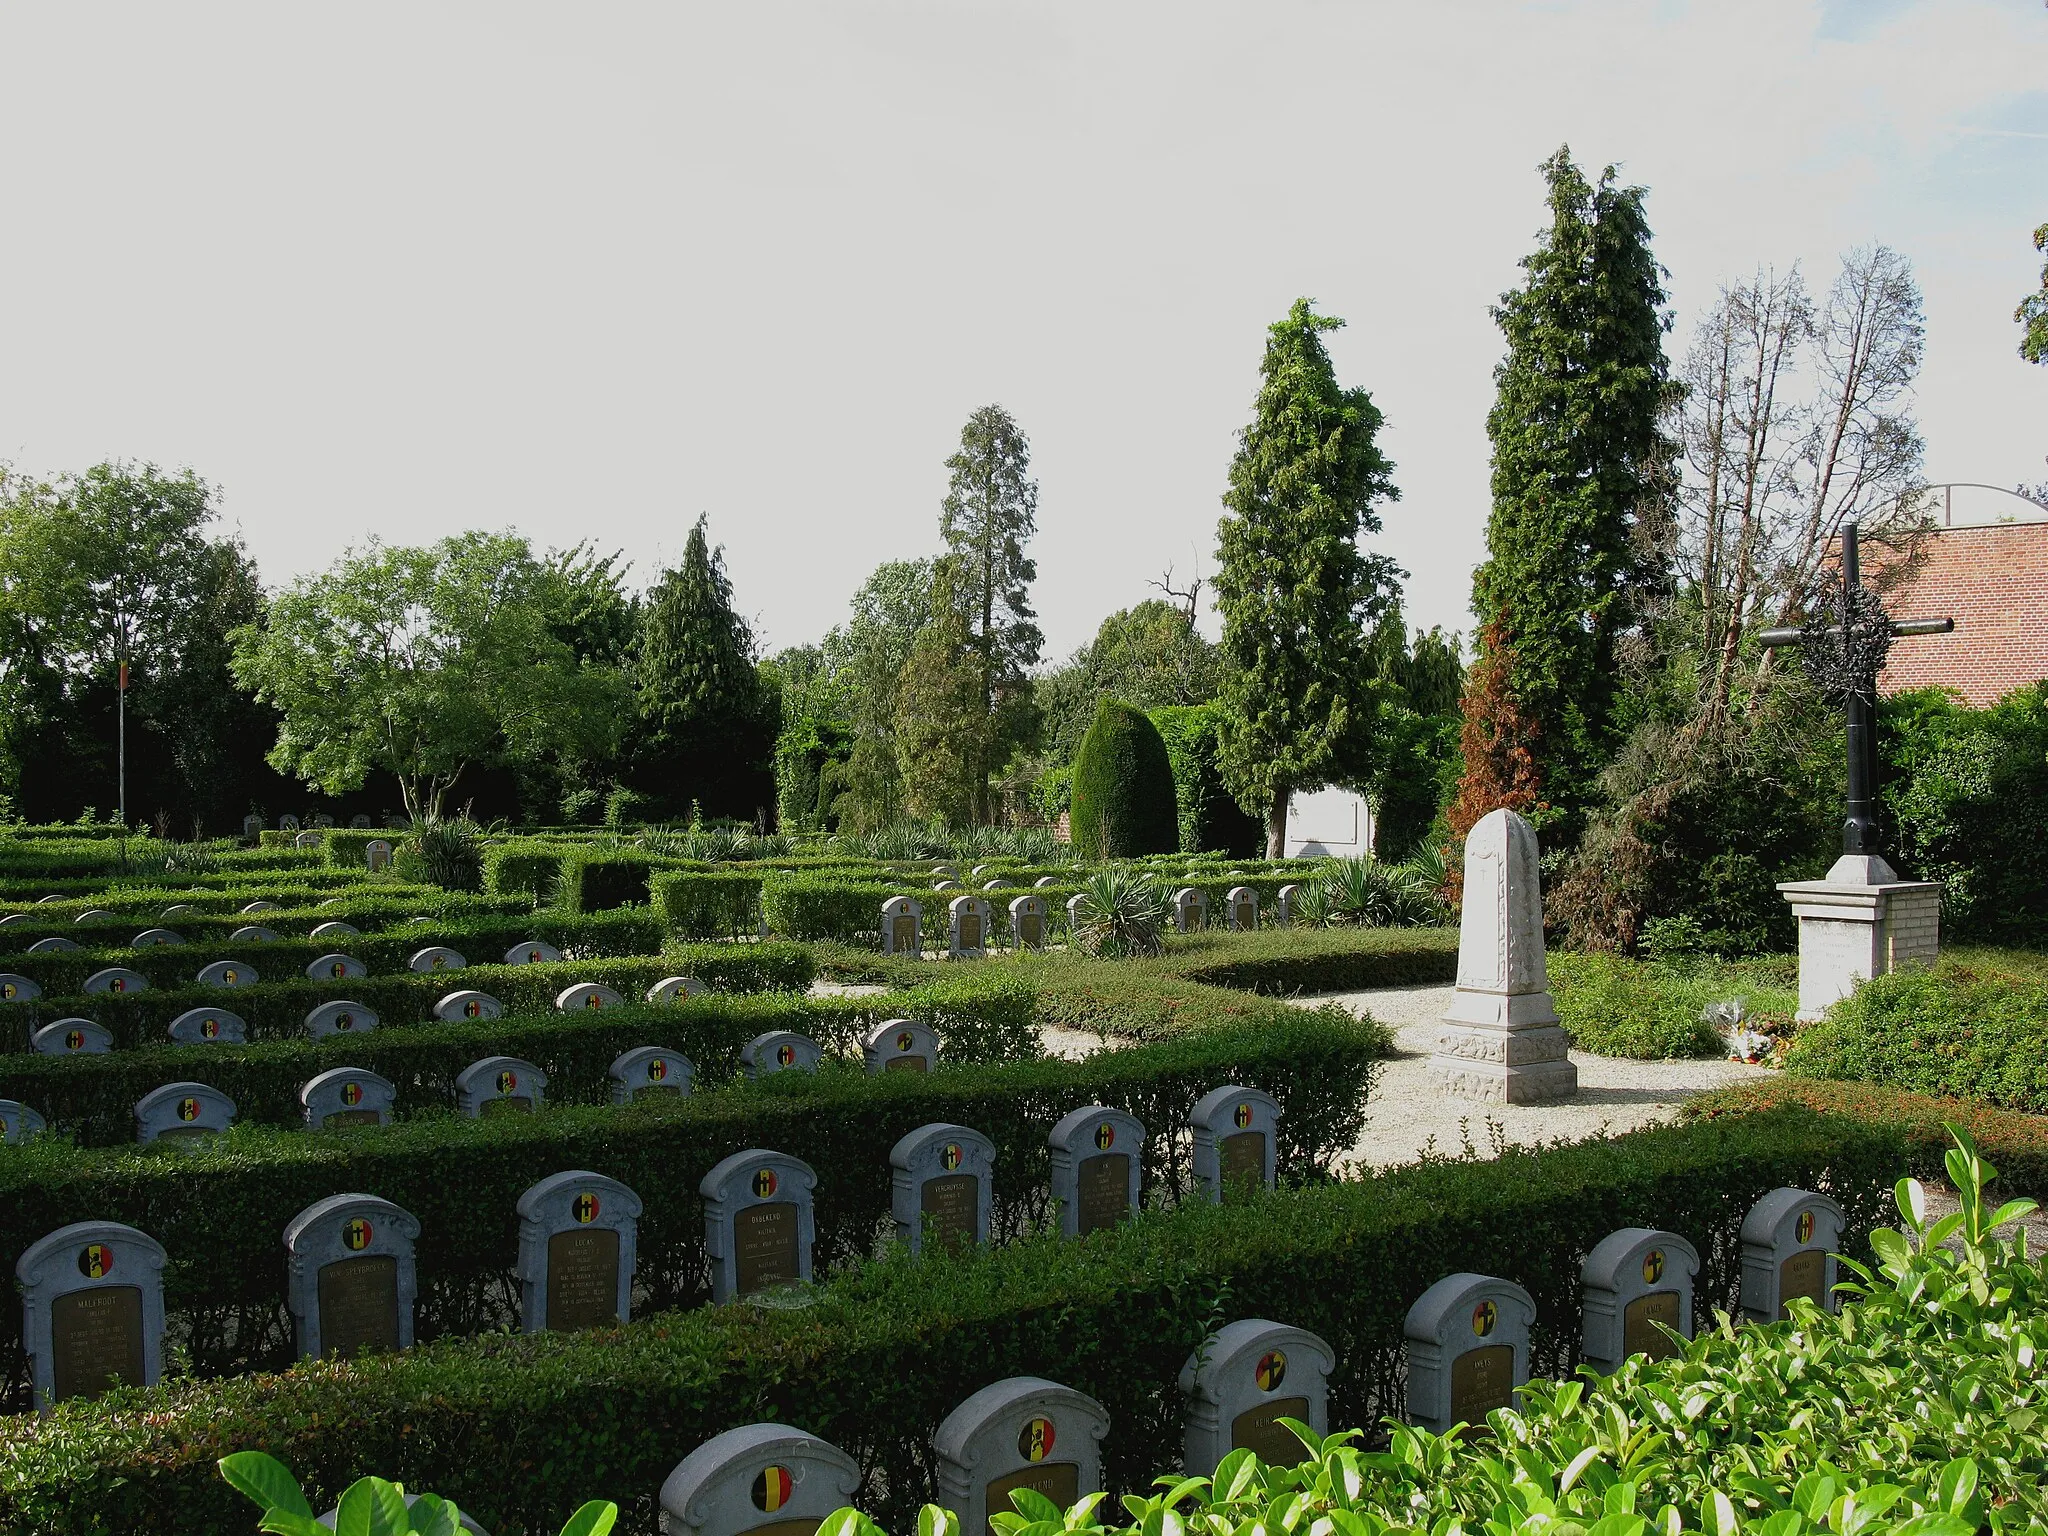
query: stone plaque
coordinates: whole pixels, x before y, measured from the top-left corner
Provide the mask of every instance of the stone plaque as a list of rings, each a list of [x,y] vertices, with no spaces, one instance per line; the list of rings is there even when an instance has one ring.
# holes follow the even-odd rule
[[[371,1255],[343,1260],[320,1267],[318,1278],[318,1305],[325,1358],[399,1349],[398,1260],[390,1255]]]
[[[1123,1153],[1110,1153],[1082,1159],[1077,1178],[1078,1204],[1078,1232],[1083,1235],[1096,1230],[1114,1226],[1130,1214],[1128,1187],[1130,1176],[1130,1157]]]
[[[979,1239],[980,1181],[972,1174],[952,1174],[926,1180],[922,1183],[920,1210],[921,1226],[927,1240],[960,1250],[973,1247]]]
[[[1803,1297],[1825,1306],[1827,1299],[1826,1273],[1829,1255],[1817,1248],[1794,1253],[1783,1260],[1780,1267],[1779,1314],[1781,1318],[1789,1316],[1788,1301],[1795,1297]]]
[[[618,1181],[584,1169],[551,1175],[528,1188],[519,1199],[520,1242],[516,1269],[520,1284],[523,1325],[527,1331],[580,1329],[624,1323],[630,1309],[638,1220],[643,1207],[636,1193]]]
[[[1241,1201],[1264,1189],[1265,1181],[1266,1151],[1267,1138],[1261,1131],[1237,1132],[1224,1138],[1219,1149],[1224,1202]]]
[[[1034,910],[1022,914],[1018,920],[1018,932],[1020,944],[1027,948],[1041,948],[1044,941],[1044,920],[1042,914]]]
[[[913,953],[918,942],[918,923],[916,918],[906,914],[892,915],[891,922],[892,951],[898,953]]]
[[[1077,1391],[1037,1377],[1016,1377],[995,1383],[971,1395],[941,1422],[932,1440],[938,1463],[939,1501],[960,1519],[963,1536],[986,1536],[994,1530],[989,1517],[1015,1511],[1009,1495],[1020,1489],[1032,1489],[1064,1510],[1100,1487],[1100,1442],[1108,1430],[1108,1415],[1099,1403]]]
[[[728,1156],[706,1174],[699,1187],[705,1202],[705,1251],[712,1262],[713,1299],[721,1303],[774,1287],[808,1282],[811,1278],[811,1248],[814,1237],[812,1198],[817,1176],[807,1164],[786,1154],[762,1149],[752,1149]]]
[[[1199,889],[1190,887],[1179,890],[1175,895],[1173,901],[1176,929],[1182,933],[1202,930],[1206,925],[1208,898],[1206,893]]]
[[[1228,1452],[1245,1447],[1277,1466],[1296,1464],[1305,1456],[1301,1441],[1277,1421],[1284,1417],[1296,1419],[1320,1434],[1327,1431],[1327,1381],[1335,1362],[1334,1353],[1322,1338],[1301,1329],[1263,1319],[1245,1319],[1220,1329],[1189,1357],[1180,1374],[1179,1387],[1186,1406],[1186,1468],[1189,1476],[1209,1476]]]
[[[332,1195],[301,1211],[283,1230],[287,1255],[289,1308],[296,1322],[299,1358],[308,1359],[408,1348],[412,1342],[415,1290],[414,1244],[420,1229],[416,1217],[387,1201],[364,1193]]]
[[[589,1228],[557,1232],[548,1243],[548,1286],[546,1326],[550,1331],[572,1331],[620,1322],[616,1303],[619,1269],[619,1234],[615,1230]]]
[[[1451,1419],[1475,1425],[1483,1423],[1486,1415],[1495,1409],[1512,1407],[1515,1388],[1514,1349],[1507,1345],[1492,1345],[1468,1350],[1456,1357],[1451,1370]]]
[[[1307,1452],[1301,1440],[1278,1420],[1289,1418],[1308,1424],[1308,1398],[1296,1396],[1279,1398],[1247,1410],[1233,1418],[1230,1428],[1231,1449],[1249,1449],[1264,1462],[1277,1466],[1297,1465],[1306,1458]]]
[[[1233,929],[1244,931],[1256,930],[1258,926],[1259,897],[1251,888],[1239,886],[1228,890],[1226,901]]]
[[[364,1125],[375,1126],[389,1123],[396,1093],[394,1085],[378,1074],[354,1067],[338,1067],[322,1073],[301,1086],[299,1095],[306,1129],[331,1129]]]
[[[964,1126],[935,1122],[904,1135],[891,1150],[892,1208],[897,1238],[920,1252],[927,1235],[950,1246],[972,1247],[988,1240],[990,1190],[995,1151],[990,1139]]]
[[[1441,1435],[1458,1423],[1480,1424],[1491,1408],[1512,1406],[1514,1394],[1528,1379],[1528,1331],[1535,1318],[1535,1305],[1523,1288],[1503,1279],[1466,1272],[1448,1276],[1431,1286],[1408,1312],[1404,1325],[1408,1366],[1408,1418]]]
[[[1834,1310],[1835,1254],[1846,1224],[1841,1208],[1832,1198],[1810,1191],[1787,1187],[1767,1193],[1746,1215],[1740,1232],[1742,1257],[1741,1308],[1746,1321],[1770,1322],[1789,1315],[1785,1303],[1793,1296],[1805,1296],[1829,1310]]]
[[[1137,1156],[1145,1141],[1145,1129],[1126,1112],[1095,1104],[1071,1112],[1057,1123],[1048,1137],[1052,1169],[1052,1195],[1059,1208],[1062,1235],[1076,1237],[1123,1220],[1137,1208],[1140,1169]]]
[[[992,1480],[986,1486],[987,1511],[990,1515],[1017,1512],[1010,1496],[1015,1490],[1028,1489],[1043,1495],[1063,1511],[1071,1508],[1080,1499],[1079,1466],[1071,1461],[1048,1460],[1034,1463]],[[990,1536],[996,1536],[992,1521],[984,1527]]]
[[[1678,1348],[1656,1325],[1680,1330],[1679,1294],[1674,1290],[1648,1292],[1628,1303],[1623,1312],[1623,1347],[1628,1355],[1643,1354],[1652,1360],[1664,1359],[1676,1353]]]
[[[143,1292],[139,1285],[113,1285],[71,1291],[56,1298],[51,1307],[51,1355],[54,1378],[53,1400],[96,1396],[113,1385],[145,1385]]]
[[[1276,1141],[1279,1112],[1277,1100],[1257,1089],[1228,1084],[1201,1096],[1190,1113],[1193,1148],[1192,1164],[1197,1186],[1213,1202],[1244,1199],[1253,1192],[1274,1187],[1277,1170]]]
[[[734,1236],[738,1295],[745,1296],[765,1289],[797,1283],[801,1278],[798,1262],[798,1214],[792,1202],[771,1202],[751,1206],[735,1217]]]
[[[979,913],[969,912],[962,914],[960,924],[960,949],[978,949],[983,947],[982,919]]]
[[[1693,1282],[1699,1267],[1697,1251],[1685,1238],[1673,1232],[1633,1227],[1618,1230],[1595,1246],[1583,1263],[1583,1363],[1601,1372],[1613,1372],[1632,1354],[1644,1353],[1658,1360],[1675,1352],[1675,1347],[1654,1325],[1664,1322],[1688,1339],[1692,1334]]]
[[[762,1423],[728,1431],[698,1447],[672,1470],[659,1492],[659,1536],[810,1536],[827,1515],[854,1502],[860,1482],[859,1467],[839,1449],[785,1424]]]

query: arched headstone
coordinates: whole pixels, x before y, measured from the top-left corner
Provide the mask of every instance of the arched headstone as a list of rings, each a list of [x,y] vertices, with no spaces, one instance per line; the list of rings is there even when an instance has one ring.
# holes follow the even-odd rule
[[[295,815],[287,813],[280,816],[278,828],[281,832],[296,833],[300,830],[300,819]]]
[[[323,1040],[338,1035],[358,1035],[371,1032],[378,1028],[380,1021],[376,1014],[357,1002],[343,999],[322,1003],[307,1012],[304,1023],[306,1033],[313,1040]]]
[[[1699,1267],[1699,1255],[1691,1243],[1674,1233],[1639,1227],[1618,1229],[1595,1246],[1582,1263],[1583,1361],[1604,1373],[1612,1373],[1633,1353],[1658,1361],[1678,1351],[1659,1324],[1689,1339],[1693,1332],[1693,1283]]]
[[[52,935],[41,939],[27,946],[26,954],[56,953],[74,951],[82,948],[77,942],[67,937]]]
[[[570,1171],[546,1177],[525,1190],[516,1202],[520,1228],[516,1272],[520,1283],[523,1331],[571,1331],[623,1323],[630,1317],[637,1223],[643,1207],[638,1195],[619,1181],[590,1172]]]
[[[1281,886],[1276,895],[1274,910],[1275,925],[1284,928],[1292,926],[1303,889],[1299,883],[1289,883]]]
[[[922,904],[910,896],[898,896],[883,902],[881,907],[882,947],[885,954],[919,957],[922,953],[921,934]]]
[[[138,949],[172,945],[182,945],[186,942],[184,938],[173,930],[161,927],[153,927],[138,933],[131,942],[131,946]]]
[[[812,1536],[825,1517],[853,1503],[861,1483],[858,1465],[838,1448],[783,1423],[759,1423],[727,1431],[697,1447],[672,1470],[659,1492],[661,1536]]]
[[[560,962],[563,958],[560,950],[553,945],[537,939],[531,939],[513,946],[505,952],[504,963],[508,965],[522,965]]]
[[[862,1046],[864,1063],[870,1075],[885,1072],[928,1072],[938,1064],[939,1038],[930,1027],[908,1019],[895,1019],[878,1024],[863,1037]]]
[[[244,818],[242,825],[244,838],[253,840],[258,838],[264,827],[264,820],[262,816],[252,813]]]
[[[1185,887],[1176,892],[1173,901],[1176,931],[1184,933],[1199,931],[1207,927],[1208,896],[1201,888]]]
[[[365,977],[369,974],[367,964],[352,955],[337,952],[320,956],[306,966],[305,973],[308,979],[316,981],[332,981]]]
[[[371,824],[370,818],[365,814],[359,813],[351,817],[349,825],[351,830],[370,830]]]
[[[346,1193],[327,1197],[300,1211],[283,1230],[288,1259],[288,1302],[295,1324],[300,1359],[352,1356],[366,1351],[405,1349],[413,1343],[413,1311],[416,1294],[414,1246],[421,1229],[416,1217],[390,1202],[364,1193]]]
[[[890,1156],[892,1175],[892,1212],[898,1239],[920,1253],[927,1238],[949,1247],[972,1248],[989,1242],[995,1148],[991,1140],[974,1129],[947,1123],[933,1123],[907,1133],[893,1145]]]
[[[272,943],[279,942],[281,937],[276,931],[266,926],[258,925],[244,925],[233,930],[229,936],[230,942],[241,943]]]
[[[195,979],[198,985],[230,988],[239,988],[255,985],[261,979],[255,969],[245,961],[224,959],[210,963],[200,970]]]
[[[529,1113],[543,1106],[547,1079],[546,1074],[530,1062],[511,1056],[492,1056],[470,1064],[456,1076],[457,1110],[460,1116],[479,1119],[488,1113]]]
[[[691,1091],[694,1075],[693,1062],[680,1053],[658,1045],[631,1048],[617,1056],[606,1071],[611,1083],[611,1102],[622,1106],[643,1097],[662,1098],[687,1096]]]
[[[1034,880],[1034,888],[1044,888],[1058,885],[1058,880],[1053,875],[1044,875]]]
[[[817,1178],[807,1163],[785,1153],[752,1148],[726,1157],[705,1174],[698,1187],[705,1204],[705,1248],[711,1263],[713,1300],[722,1304],[761,1291],[811,1281],[814,1232],[812,1194]]]
[[[448,994],[438,1001],[433,1010],[434,1018],[446,1022],[495,1020],[503,1017],[504,1008],[497,998],[480,991],[465,989]]]
[[[328,943],[342,938],[360,936],[360,930],[350,923],[340,920],[330,920],[315,926],[311,931],[309,937],[316,943]]]
[[[785,1071],[815,1071],[822,1057],[822,1048],[809,1037],[792,1031],[778,1030],[758,1035],[741,1050],[741,1065],[748,1077],[761,1078]]]
[[[1223,1327],[1187,1360],[1178,1381],[1186,1410],[1186,1475],[1210,1476],[1226,1454],[1246,1448],[1270,1465],[1296,1465],[1308,1457],[1305,1446],[1280,1420],[1287,1417],[1307,1424],[1318,1436],[1328,1432],[1327,1383],[1337,1359],[1330,1345],[1312,1332],[1263,1319],[1243,1319]]]
[[[379,838],[370,840],[364,847],[364,856],[367,869],[374,872],[385,869],[391,864],[393,856],[393,845],[389,840]]]
[[[1258,893],[1252,887],[1236,886],[1227,890],[1226,901],[1230,929],[1237,931],[1252,931],[1258,929],[1259,905]]]
[[[160,1378],[164,1312],[161,1278],[166,1252],[153,1238],[131,1227],[102,1220],[68,1224],[27,1247],[14,1268],[23,1293],[23,1342],[37,1407],[43,1410],[64,1399],[97,1396],[112,1385],[150,1386]]]
[[[460,953],[446,946],[435,945],[424,948],[414,953],[407,963],[411,971],[419,973],[431,973],[466,968],[468,962]]]
[[[1139,1153],[1145,1139],[1145,1128],[1124,1110],[1094,1104],[1074,1110],[1062,1118],[1050,1132],[1052,1198],[1058,1207],[1061,1235],[1071,1238],[1116,1225],[1138,1209],[1140,1170]]]
[[[42,995],[41,986],[29,977],[13,973],[0,973],[0,1002],[18,1002],[33,1001]],[[85,990],[93,991],[92,981],[117,973],[135,977],[137,973],[119,968],[112,968],[98,973],[85,984]],[[100,991],[116,990],[110,987],[100,987]]]
[[[48,1128],[42,1115],[32,1108],[15,1100],[0,1098],[0,1143],[11,1145],[21,1144],[43,1134]]]
[[[252,915],[280,910],[279,904],[273,901],[262,899],[257,899],[245,904],[240,910],[240,915]]]
[[[1836,1254],[1846,1223],[1841,1207],[1827,1196],[1787,1186],[1766,1194],[1748,1211],[1741,1228],[1742,1271],[1740,1301],[1744,1321],[1773,1322],[1788,1315],[1786,1301],[1804,1296],[1829,1311],[1835,1310]]]
[[[1412,1422],[1443,1435],[1456,1424],[1482,1425],[1491,1410],[1512,1407],[1515,1394],[1529,1378],[1528,1333],[1536,1315],[1533,1301],[1519,1285],[1498,1278],[1462,1271],[1439,1280],[1410,1308],[1404,1323],[1408,1369],[1408,1417]]]
[[[1276,1181],[1278,1104],[1271,1096],[1255,1088],[1226,1085],[1213,1090],[1198,1100],[1191,1113],[1195,1181],[1213,1203],[1239,1202],[1255,1192],[1273,1189]]]
[[[134,1110],[140,1144],[198,1139],[218,1134],[232,1126],[236,1112],[233,1102],[223,1092],[201,1083],[177,1082],[152,1090],[137,1101]]]
[[[305,1128],[313,1130],[389,1125],[396,1099],[396,1087],[381,1075],[357,1067],[339,1067],[320,1073],[300,1087],[299,1095]]]
[[[222,1009],[199,1008],[185,1011],[172,1021],[168,1028],[169,1040],[178,1045],[246,1044],[247,1028],[245,1021],[238,1015]]]
[[[1100,1444],[1110,1425],[1103,1405],[1084,1394],[1042,1378],[1026,1376],[1001,1380],[972,1394],[942,1420],[932,1439],[937,1458],[939,1502],[959,1518],[963,1536],[995,1536],[990,1516],[1014,1511],[1011,1493],[1029,1488],[1065,1511],[1086,1495],[1100,1491]]]
[[[955,959],[978,958],[986,956],[991,909],[988,902],[980,896],[966,895],[953,899],[949,904],[949,957]]]
[[[1027,950],[1043,949],[1046,938],[1047,903],[1043,897],[1028,894],[1012,899],[1008,905],[1012,932],[1019,948]]]
[[[669,1004],[685,999],[706,995],[709,989],[695,976],[673,976],[662,979],[649,988],[645,995],[645,1001],[651,1004]]]
[[[74,926],[95,925],[116,920],[116,914],[101,908],[92,908],[78,914],[74,919]]]
[[[82,1054],[105,1054],[115,1049],[111,1031],[93,1021],[76,1017],[61,1019],[37,1029],[31,1037],[32,1047],[37,1053],[51,1055]]]
[[[174,917],[195,912],[197,908],[189,903],[177,903],[166,907],[160,914],[160,920],[167,921]]]
[[[565,987],[556,997],[555,1006],[558,1012],[571,1013],[623,1006],[624,1000],[617,991],[600,983],[582,982]]]

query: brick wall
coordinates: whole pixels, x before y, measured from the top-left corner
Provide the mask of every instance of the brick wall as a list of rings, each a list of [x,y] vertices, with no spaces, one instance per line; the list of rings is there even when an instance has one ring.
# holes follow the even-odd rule
[[[1939,951],[1940,888],[1895,893],[1888,898],[1884,915],[1884,939],[1887,971],[1911,962],[1933,964]]]
[[[1894,620],[1949,616],[1956,621],[1953,635],[1901,639],[1894,644],[1879,684],[1883,694],[1936,685],[1954,690],[1972,707],[1986,706],[2019,685],[2048,678],[2048,521],[1934,529],[1927,541],[1924,562],[1902,586],[1886,596]]]

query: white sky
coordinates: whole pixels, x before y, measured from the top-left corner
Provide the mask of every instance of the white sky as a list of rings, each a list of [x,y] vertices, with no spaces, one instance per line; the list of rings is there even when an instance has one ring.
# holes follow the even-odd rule
[[[1931,479],[2048,479],[2048,371],[2019,361],[2011,310],[2041,273],[2028,236],[2048,208],[2048,20],[2041,0],[1429,0],[998,4],[958,0],[660,5],[39,5],[0,3],[0,459],[42,475],[121,455],[192,468],[214,481],[271,584],[319,567],[370,534],[417,543],[468,527],[514,525],[542,544],[622,546],[648,580],[703,511],[771,648],[819,637],[876,561],[931,552],[947,456],[970,409],[999,400],[1030,434],[1041,491],[1038,604],[1057,656],[1169,565],[1210,569],[1226,463],[1253,397],[1264,328],[1304,293],[1351,324],[1331,341],[1342,381],[1373,391],[1403,494],[1379,544],[1410,569],[1410,618],[1462,627],[1487,504],[1486,414],[1500,341],[1488,313],[1542,223],[1537,163],[1564,141],[1590,174],[1612,160],[1643,185],[1679,317],[1672,358],[1718,284],[1764,262],[1802,262],[1819,290],[1848,244],[1881,239],[1908,254],[1926,291],[1930,344],[1919,397]]]

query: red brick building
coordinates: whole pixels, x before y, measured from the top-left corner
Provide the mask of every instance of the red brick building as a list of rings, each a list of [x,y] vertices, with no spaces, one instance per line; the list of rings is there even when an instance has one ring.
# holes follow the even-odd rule
[[[2015,687],[2048,678],[2048,508],[2034,520],[1937,527],[1928,534],[1923,559],[1911,576],[1885,597],[1894,620],[1949,616],[1955,620],[1954,634],[1901,640],[1892,647],[1879,684],[1883,695],[1928,686],[1948,687],[1974,708],[1988,705]]]

